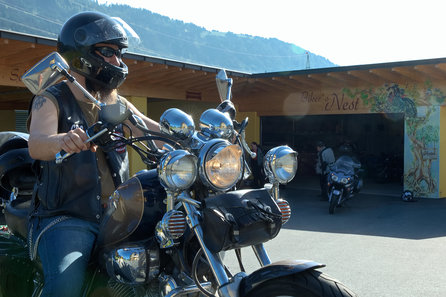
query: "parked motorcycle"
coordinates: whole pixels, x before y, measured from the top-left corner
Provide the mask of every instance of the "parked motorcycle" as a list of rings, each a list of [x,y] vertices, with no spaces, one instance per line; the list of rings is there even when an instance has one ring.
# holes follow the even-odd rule
[[[238,184],[250,174],[244,154],[253,155],[244,138],[247,118],[240,123],[235,120],[235,109],[230,99],[232,81],[222,69],[217,76],[217,85],[222,102],[216,109],[210,109],[202,113],[198,130],[189,115],[175,108],[165,111],[160,120],[161,133],[148,130],[141,120],[120,104],[101,105],[101,120],[88,129],[89,141],[106,149],[127,146],[133,148],[147,166],[157,168],[142,170],[118,187],[111,196],[102,221],[83,296],[275,296],[356,296],[347,287],[317,270],[325,265],[312,261],[292,260],[272,262],[263,244],[276,237],[282,227],[290,218],[291,210],[288,202],[280,198],[279,186],[293,180],[297,167],[297,153],[287,146],[274,147],[265,154],[264,166],[269,182],[263,189],[238,189]],[[30,200],[22,197],[21,183],[4,183],[11,196],[4,200],[7,229],[0,232],[0,296],[39,296],[43,283],[42,271],[36,253],[36,247],[27,242],[27,218]],[[34,94],[38,94],[64,76],[76,84],[67,71],[68,67],[61,56],[54,52],[21,78]],[[244,271],[240,248],[251,246],[259,262],[259,269],[249,274]],[[0,157],[0,164],[21,162],[11,157],[16,156],[25,163],[24,170],[31,164],[26,148],[13,148]],[[143,137],[126,137],[114,133],[114,127],[129,120],[145,133]],[[240,271],[230,272],[224,261],[224,252],[234,250],[240,265]],[[1,171],[1,181],[13,180],[13,165]],[[61,166],[70,155],[60,151],[54,161]],[[154,139],[166,143],[162,149],[155,146]]]
[[[359,192],[362,186],[363,182],[360,172],[361,164],[348,155],[343,155],[336,160],[331,167],[328,176],[328,190],[329,210],[329,214],[333,214],[336,208],[344,205],[346,201],[353,197],[355,193]]]

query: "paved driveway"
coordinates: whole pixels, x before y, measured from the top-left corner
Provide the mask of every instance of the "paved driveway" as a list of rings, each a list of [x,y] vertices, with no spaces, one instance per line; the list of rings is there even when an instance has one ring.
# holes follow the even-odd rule
[[[305,183],[288,186],[282,193],[292,205],[292,217],[276,238],[266,244],[268,252],[273,261],[284,259],[308,259],[321,262],[327,265],[322,271],[340,280],[362,297],[413,297],[417,296],[446,297],[446,199],[440,200],[424,199],[410,203],[400,201],[400,189],[390,189],[389,185],[379,185],[372,188],[365,187],[363,192],[350,201],[348,207],[337,209],[334,215],[328,215],[328,202],[320,201],[317,189]],[[247,270],[251,271],[259,267],[250,249],[243,249],[242,253],[247,263]],[[232,254],[228,253],[227,258],[231,261]],[[379,194],[379,186],[384,194]]]

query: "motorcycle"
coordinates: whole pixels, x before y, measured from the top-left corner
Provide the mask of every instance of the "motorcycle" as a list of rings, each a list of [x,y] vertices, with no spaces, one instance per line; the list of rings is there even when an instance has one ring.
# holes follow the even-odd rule
[[[149,131],[140,118],[118,103],[106,105],[91,100],[100,105],[101,120],[88,128],[89,141],[106,149],[113,149],[125,145],[132,148],[149,168],[138,172],[118,187],[111,196],[103,217],[87,280],[82,296],[231,296],[356,296],[345,285],[319,271],[324,265],[313,261],[295,260],[271,261],[263,244],[276,237],[282,226],[290,219],[291,211],[288,201],[280,198],[279,185],[288,183],[294,178],[297,168],[297,153],[287,146],[278,146],[268,151],[264,158],[264,169],[270,182],[261,189],[239,189],[240,185],[250,174],[244,154],[254,156],[246,143],[244,130],[248,122],[247,118],[240,123],[235,120],[235,109],[231,99],[232,81],[222,69],[216,77],[221,102],[216,109],[210,109],[202,113],[198,130],[189,115],[176,108],[168,109],[160,118],[161,132]],[[1,184],[10,191],[10,198],[4,199],[6,230],[0,231],[0,296],[39,296],[43,283],[42,273],[34,246],[27,242],[27,222],[30,200],[23,196],[20,183]],[[34,94],[38,94],[64,76],[72,83],[77,84],[68,72],[68,66],[60,55],[52,53],[23,76],[22,80]],[[250,274],[245,273],[241,253],[243,247],[251,247],[259,262],[259,268]],[[141,137],[123,136],[113,132],[115,127],[128,120],[145,134]],[[0,157],[0,164],[7,159],[9,163],[18,162],[12,158],[19,151],[24,162],[32,162],[26,156],[27,148],[13,148]],[[233,272],[224,264],[224,253],[235,250],[241,271]],[[70,155],[62,151],[56,155],[55,162],[62,165]],[[165,145],[158,149],[154,140],[161,140]],[[10,170],[0,170],[0,175],[7,176]]]
[[[343,206],[347,200],[351,199],[355,193],[359,192],[363,184],[360,172],[361,164],[348,155],[342,155],[330,166],[330,171],[327,178],[328,188],[329,214],[333,214],[335,209],[335,208]]]

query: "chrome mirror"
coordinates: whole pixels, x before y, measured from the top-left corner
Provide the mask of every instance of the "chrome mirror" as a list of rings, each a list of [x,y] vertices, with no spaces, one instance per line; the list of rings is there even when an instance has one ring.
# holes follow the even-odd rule
[[[231,99],[231,92],[232,82],[233,82],[232,78],[228,78],[226,74],[226,71],[222,69],[218,73],[216,77],[216,81],[219,94],[219,95],[221,102],[228,100],[229,102]]]
[[[21,79],[25,85],[34,95],[38,95],[42,94],[45,90],[56,83],[64,76],[62,72],[55,69],[64,69],[68,72],[69,67],[65,60],[56,52],[53,52],[40,61],[23,75]]]
[[[105,104],[98,101],[84,88],[76,80],[73,76],[68,73],[69,69],[69,65],[58,52],[53,52],[47,56],[36,64],[21,77],[21,79],[27,88],[35,95],[40,95],[48,88],[58,82],[60,78],[65,77],[78,88],[81,90],[86,97],[100,108],[104,106]]]

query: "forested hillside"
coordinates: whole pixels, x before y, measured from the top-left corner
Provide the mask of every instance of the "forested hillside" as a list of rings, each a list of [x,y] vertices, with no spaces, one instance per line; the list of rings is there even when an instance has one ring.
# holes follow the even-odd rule
[[[215,67],[219,67],[243,72],[257,73],[305,69],[309,66],[313,68],[320,68],[336,66],[325,58],[309,52],[307,57],[306,50],[296,45],[284,42],[274,38],[265,38],[228,32],[208,31],[202,27],[176,20],[142,9],[133,8],[126,5],[99,5],[95,0],[0,0],[0,29],[9,30],[52,38],[56,39],[59,31],[64,22],[75,13],[89,10],[100,11],[112,16],[118,16],[130,24],[140,37],[141,42],[137,47],[132,47],[130,51],[144,55]]]

